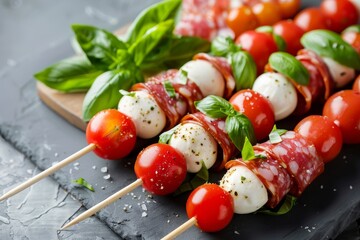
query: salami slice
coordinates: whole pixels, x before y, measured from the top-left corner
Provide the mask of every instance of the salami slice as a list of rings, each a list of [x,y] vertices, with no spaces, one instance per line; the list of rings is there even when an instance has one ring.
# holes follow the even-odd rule
[[[277,160],[269,156],[265,159],[256,159],[249,161],[244,161],[240,159],[230,161],[224,166],[228,169],[234,166],[242,165],[245,166],[253,172],[261,181],[267,189],[269,194],[269,199],[266,205],[271,208],[275,208],[290,190],[291,189],[292,181],[290,176],[286,170],[281,166]],[[255,154],[264,154],[261,152],[256,150]]]
[[[277,160],[282,167],[287,170],[292,179],[293,183],[289,193],[295,196],[299,196],[314,179],[324,171],[324,163],[317,153],[314,145],[309,143],[304,137],[292,131],[289,131],[281,136],[282,140],[280,143],[273,144],[268,141],[254,146],[254,150],[258,151],[262,151],[266,153],[268,157]]]
[[[233,92],[235,88],[235,80],[233,76],[231,66],[228,62],[226,58],[220,57],[211,56],[211,55],[204,53],[199,53],[194,56],[194,59],[199,59],[209,61],[222,75],[225,81],[225,86],[224,97],[228,99],[231,97]]]
[[[183,123],[190,122],[194,122],[201,125],[206,130],[211,134],[220,146],[222,150],[223,154],[221,161],[214,165],[215,170],[220,170],[224,168],[226,162],[237,153],[237,149],[229,137],[225,129],[225,121],[222,119],[215,119],[208,117],[204,114],[200,112],[196,112],[198,113],[190,114],[186,115],[182,120]]]

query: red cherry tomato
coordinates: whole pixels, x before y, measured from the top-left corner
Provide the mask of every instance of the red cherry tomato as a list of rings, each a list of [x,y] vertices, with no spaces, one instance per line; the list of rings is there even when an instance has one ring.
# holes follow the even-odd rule
[[[98,113],[90,120],[87,126],[86,133],[86,137],[88,144],[93,143],[97,146],[93,151],[99,156],[106,159],[114,160],[122,158],[128,155],[133,149],[135,145],[136,141],[136,130],[135,126],[133,122],[129,117],[122,113],[114,109],[105,110]]]
[[[358,32],[350,31],[346,31],[341,34],[342,39],[351,45],[357,52],[360,56],[360,33]]]
[[[325,163],[332,160],[340,153],[343,141],[342,140],[342,134],[340,128],[332,121],[328,117],[324,116],[316,115],[312,115],[305,118],[296,125],[294,131],[298,133],[314,144],[315,147],[318,153],[323,159]]]
[[[257,17],[255,16],[250,7],[244,5],[237,8],[233,8],[229,13],[226,20],[227,25],[234,31],[236,37],[238,36],[245,31],[254,29],[259,25]]]
[[[150,192],[159,195],[166,195],[174,192],[181,184],[184,180],[186,176],[187,170],[186,165],[186,161],[183,155],[171,146],[166,144],[157,143],[149,146],[140,152],[136,160],[134,168],[137,177],[143,180],[143,187]]]
[[[244,50],[249,52],[249,53],[253,58],[257,66],[257,73],[260,74],[264,71],[264,68],[268,61],[269,56],[274,52],[277,51],[277,46],[271,34],[262,32],[258,32],[251,30],[243,33],[236,39],[236,43],[240,45]]]
[[[287,19],[293,17],[298,11],[300,7],[301,3],[301,1],[299,0],[278,0],[278,2],[282,16],[283,19]]]
[[[319,8],[308,8],[303,10],[295,16],[294,20],[295,24],[301,28],[306,32],[317,29],[326,29],[325,20],[325,19],[321,12]]]
[[[354,82],[353,86],[353,90],[359,92],[360,92],[360,75],[358,75],[358,76]]]
[[[220,230],[226,227],[232,219],[234,211],[233,200],[230,194],[216,184],[205,184],[195,189],[190,195],[188,199],[186,204],[186,208],[187,214],[189,218],[196,217],[198,227],[202,230],[206,232],[215,232]]]
[[[293,55],[296,55],[299,50],[303,48],[302,44],[300,43],[300,39],[304,33],[304,31],[291,20],[284,20],[277,23],[273,26],[274,32],[275,33],[279,35],[285,40],[286,44],[286,52],[287,52]]]
[[[323,115],[329,117],[333,121],[340,127],[343,137],[344,143],[353,144],[360,144],[360,93],[353,90],[343,90],[332,95],[325,103],[323,111]]]
[[[275,121],[274,114],[271,104],[267,99],[260,94],[252,90],[241,90],[232,96],[229,101],[234,107],[238,111],[248,117],[251,122],[254,129],[255,135],[257,140],[261,140],[268,136],[272,129]]]
[[[252,10],[256,17],[257,17],[260,26],[268,25],[272,25],[281,20],[282,18],[282,14],[279,6],[280,5],[275,2],[274,2],[268,1],[270,2],[260,2],[252,6]]]
[[[325,18],[325,23],[328,29],[336,32],[340,32],[350,25],[356,24],[358,19],[358,15],[357,10],[353,3],[348,0],[325,0],[320,4],[320,9],[322,13]]]

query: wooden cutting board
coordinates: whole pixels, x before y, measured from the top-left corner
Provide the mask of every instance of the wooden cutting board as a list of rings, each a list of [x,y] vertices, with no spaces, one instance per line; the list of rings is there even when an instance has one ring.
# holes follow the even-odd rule
[[[62,93],[52,89],[48,87],[41,82],[37,81],[37,92],[40,98],[44,103],[67,121],[80,129],[84,131],[86,130],[87,123],[83,121],[82,116],[82,106],[85,95],[85,93]],[[120,36],[125,34],[130,25],[131,24],[127,24],[114,32],[115,35]]]

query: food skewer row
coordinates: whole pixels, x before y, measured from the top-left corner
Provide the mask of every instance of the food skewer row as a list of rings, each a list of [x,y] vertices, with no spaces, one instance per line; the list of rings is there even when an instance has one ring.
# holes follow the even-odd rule
[[[119,103],[119,111],[115,110],[105,110],[100,112],[91,119],[86,130],[86,138],[89,145],[72,155],[9,191],[0,197],[1,201],[21,191],[88,153],[92,151],[99,156],[106,159],[114,160],[122,158],[128,155],[134,148],[136,141],[136,136],[147,139],[157,136],[165,127],[170,128],[174,126],[188,111],[194,111],[193,102],[200,99],[209,94],[218,94],[221,96],[229,97],[235,86],[235,82],[232,76],[230,66],[225,59],[218,57],[212,57],[205,54],[200,54],[195,56],[193,60],[185,64],[179,71],[175,70],[171,70],[153,77],[147,83],[139,83],[134,85],[131,92],[125,92]]]

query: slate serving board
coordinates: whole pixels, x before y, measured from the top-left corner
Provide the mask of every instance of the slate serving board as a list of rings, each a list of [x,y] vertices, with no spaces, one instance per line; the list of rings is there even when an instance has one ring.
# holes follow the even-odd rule
[[[282,216],[271,216],[260,214],[236,215],[230,225],[224,230],[215,234],[203,233],[194,227],[182,235],[177,239],[333,239],[349,225],[360,217],[360,150],[358,146],[345,145],[339,157],[327,165],[325,171],[305,192],[291,212]],[[50,64],[73,54],[69,41],[63,41],[42,52],[37,54],[0,74],[0,134],[7,140],[24,153],[42,169],[48,168],[53,163],[62,159],[86,145],[85,136],[83,132],[66,121],[41,102],[36,91],[36,84],[32,74]],[[98,216],[123,239],[159,239],[187,220],[185,209],[186,194],[176,198],[171,196],[165,197],[150,196],[144,189],[138,188],[134,192],[99,212]],[[118,190],[136,179],[133,170],[133,163],[137,152],[143,147],[154,141],[140,141],[134,154],[120,161],[104,161],[91,153],[53,175],[55,180],[88,208],[99,202]],[[95,186],[95,193],[78,188],[72,184],[70,180],[83,177]],[[292,128],[298,119],[289,119],[278,124],[281,127]],[[212,175],[211,182],[217,182],[221,177],[223,172]],[[304,1],[304,5],[310,5],[310,1]]]

